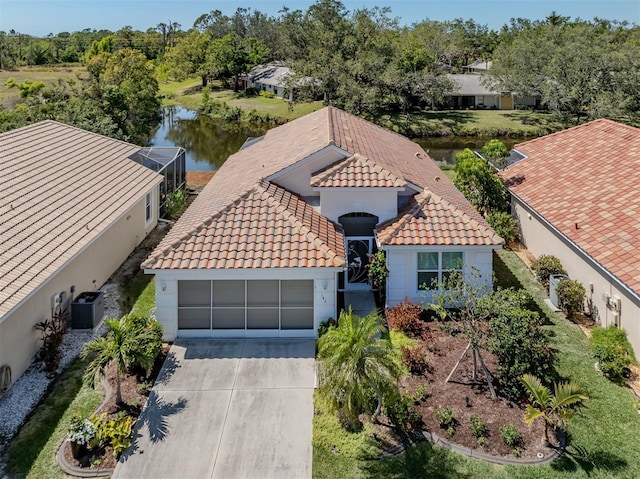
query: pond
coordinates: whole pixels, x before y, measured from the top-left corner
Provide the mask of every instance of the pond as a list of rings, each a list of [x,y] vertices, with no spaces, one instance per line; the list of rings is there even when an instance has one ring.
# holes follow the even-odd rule
[[[227,121],[220,119],[215,119],[181,107],[172,107],[163,109],[163,118],[150,141],[152,146],[180,146],[186,150],[186,171],[206,171],[218,169],[230,155],[236,152],[249,137],[261,136],[268,130],[267,126]],[[478,151],[491,138],[471,137],[428,137],[413,140],[423,147],[434,160],[455,164],[455,154],[467,147]],[[527,140],[523,138],[499,138],[509,148],[518,143]]]
[[[206,115],[200,115],[194,111],[179,107],[171,107],[163,109],[163,118],[154,133],[150,141],[152,146],[165,147],[183,147],[186,151],[186,171],[206,171],[218,169],[230,155],[238,151],[247,138],[261,136],[269,129],[265,126],[234,122],[211,118]]]

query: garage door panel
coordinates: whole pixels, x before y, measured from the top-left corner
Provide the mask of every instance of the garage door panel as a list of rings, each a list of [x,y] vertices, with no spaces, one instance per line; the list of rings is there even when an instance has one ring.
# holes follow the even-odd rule
[[[190,308],[186,309],[178,309],[178,329],[210,329],[211,325],[211,312],[210,308]]]
[[[281,329],[284,330],[313,329],[314,323],[314,318],[313,309],[305,308],[307,309],[297,308],[292,309],[283,309],[281,312]]]
[[[251,280],[247,282],[247,307],[279,307],[279,284],[278,280]]]
[[[281,283],[281,307],[313,307],[313,280],[283,280]]]
[[[314,330],[314,280],[219,280],[193,281],[178,281],[178,329],[183,330],[266,330]]]
[[[241,280],[229,280],[227,281],[217,280],[213,282],[213,303],[214,307],[240,307],[244,308],[245,304],[245,281]]]
[[[278,309],[264,309],[261,308],[257,309],[247,309],[247,329],[279,329],[279,313]]]
[[[214,308],[213,313],[213,329],[245,329],[245,308],[229,309],[220,309]]]
[[[179,307],[202,306],[211,306],[211,281],[178,281],[178,303]]]

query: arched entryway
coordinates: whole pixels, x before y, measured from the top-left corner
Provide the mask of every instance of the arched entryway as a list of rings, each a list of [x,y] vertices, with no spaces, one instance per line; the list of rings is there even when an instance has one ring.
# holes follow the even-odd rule
[[[347,266],[343,280],[344,290],[370,290],[371,286],[369,281],[367,267],[369,263],[369,255],[374,252],[375,247],[374,234],[375,226],[379,223],[379,218],[372,214],[364,212],[352,212],[339,217],[339,222],[343,226],[345,235],[345,246]]]

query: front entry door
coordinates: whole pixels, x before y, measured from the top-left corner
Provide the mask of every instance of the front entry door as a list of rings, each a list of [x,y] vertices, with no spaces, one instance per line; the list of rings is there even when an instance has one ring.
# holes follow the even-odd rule
[[[368,273],[369,256],[372,252],[373,238],[369,237],[346,237],[347,255],[347,280],[345,283],[345,289],[353,290],[358,289],[367,290],[371,289]]]

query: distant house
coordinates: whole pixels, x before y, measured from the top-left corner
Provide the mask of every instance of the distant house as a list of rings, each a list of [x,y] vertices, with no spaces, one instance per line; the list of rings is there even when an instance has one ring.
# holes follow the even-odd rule
[[[640,129],[602,119],[516,145],[514,148],[522,159],[500,172],[511,194],[513,213],[519,224],[521,237],[527,248],[536,256],[548,254],[558,257],[572,279],[580,281],[586,289],[585,306],[602,326],[617,325],[626,330],[636,353],[640,355]]]
[[[357,294],[371,305],[364,315],[375,308],[367,266],[372,252],[384,250],[388,267],[387,302],[390,307],[408,298],[417,302],[428,302],[432,296],[432,281],[441,281],[452,269],[467,274],[476,267],[490,286],[492,273],[492,252],[504,243],[420,146],[402,136],[333,107],[327,107],[273,129],[232,154],[143,265],[145,272],[156,276],[156,317],[163,325],[167,341],[180,337],[316,337],[320,322],[336,316]]]
[[[97,290],[155,226],[158,219],[159,186],[164,177],[127,158],[140,150],[137,146],[52,121],[45,121],[0,134],[0,244],[0,366],[9,365],[14,381],[26,370],[39,347],[39,336],[33,328],[36,323],[51,316],[57,300],[68,306],[73,293]]]
[[[491,68],[492,62],[491,60],[488,61],[476,60],[468,65],[462,67],[464,72],[471,73],[485,73]]]
[[[455,109],[490,109],[509,110],[514,109],[516,105],[534,106],[540,103],[533,97],[517,95],[511,92],[499,92],[486,85],[486,76],[477,74],[448,74],[448,76],[458,88],[449,94],[449,107]]]
[[[272,93],[279,98],[287,98],[292,100],[293,93],[285,86],[285,81],[287,77],[292,75],[291,69],[285,66],[284,62],[276,61],[256,66],[246,75],[244,88],[254,88],[261,91]]]

